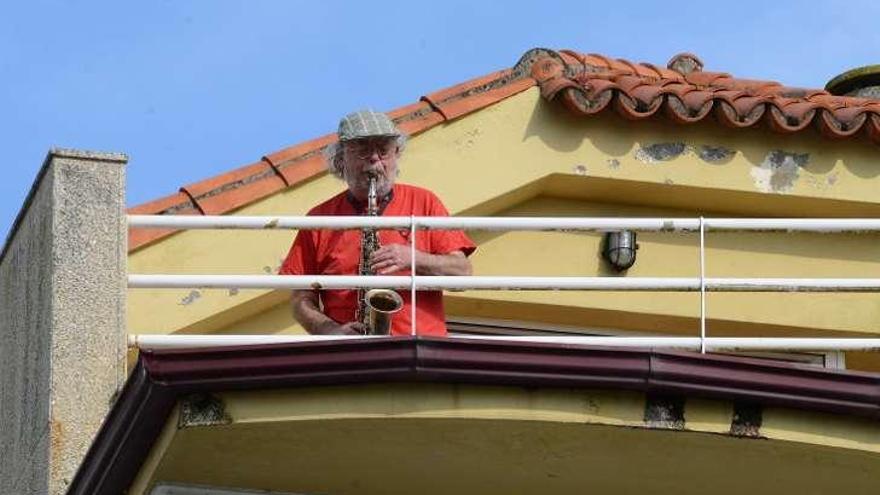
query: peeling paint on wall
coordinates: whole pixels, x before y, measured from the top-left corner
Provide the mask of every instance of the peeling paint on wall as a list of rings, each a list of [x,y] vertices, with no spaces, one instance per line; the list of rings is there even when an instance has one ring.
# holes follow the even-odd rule
[[[478,139],[482,132],[478,127],[469,131],[466,131],[463,136],[455,140],[454,143],[457,147],[470,147],[474,145],[476,139]]]
[[[730,160],[736,152],[723,146],[701,145],[698,152],[698,156],[707,163],[716,164],[722,163]]]
[[[683,429],[685,425],[684,408],[684,397],[661,396],[649,394],[646,398],[646,402],[644,420],[647,426],[654,428],[677,429]]]
[[[836,172],[829,174],[826,179],[826,183],[829,187],[834,186],[837,182],[838,178],[838,174],[839,173]]]
[[[635,158],[643,163],[654,164],[661,162],[668,161],[683,155],[693,154],[700,158],[704,162],[712,164],[723,164],[731,160],[736,153],[736,151],[723,146],[709,144],[693,145],[682,142],[662,142],[640,147],[635,152]]]
[[[827,190],[834,186],[837,182],[838,178],[838,174],[834,172],[825,177],[809,176],[806,177],[807,182],[812,186],[817,189],[821,191]]]
[[[763,192],[784,193],[791,191],[794,187],[800,175],[800,169],[808,163],[810,158],[808,153],[796,153],[779,150],[771,150],[760,165],[753,166],[750,173],[757,189]]]
[[[735,403],[732,421],[730,431],[731,435],[742,437],[759,438],[763,419],[763,409],[759,404],[739,403]]]
[[[641,162],[651,164],[671,160],[685,153],[688,147],[682,142],[667,142],[665,143],[657,143],[638,148],[635,153],[635,158]]]
[[[201,297],[201,292],[197,290],[193,290],[179,302],[179,305],[183,305],[185,306],[191,304]]]
[[[573,168],[573,172],[577,175],[587,175],[587,167],[584,165],[577,165]]]
[[[180,403],[181,407],[178,425],[180,429],[196,426],[210,426],[230,424],[233,420],[226,411],[224,402],[219,398],[210,394],[204,393],[198,393],[183,398]]]
[[[612,169],[618,169],[620,166],[620,161],[617,159],[612,159],[607,159],[606,162],[607,166]]]

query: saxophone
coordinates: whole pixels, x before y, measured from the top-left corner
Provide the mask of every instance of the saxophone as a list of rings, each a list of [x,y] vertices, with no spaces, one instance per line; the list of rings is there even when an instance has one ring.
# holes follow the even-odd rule
[[[372,289],[368,290],[361,288],[358,292],[357,320],[365,326],[367,335],[390,335],[392,315],[402,309],[403,301],[400,295],[395,291],[387,289]],[[359,262],[359,276],[375,275],[370,266],[370,260],[374,252],[381,248],[376,227],[365,227],[361,233],[361,250]],[[375,174],[368,174],[369,183],[366,216],[377,217],[379,213],[376,182],[377,178]]]

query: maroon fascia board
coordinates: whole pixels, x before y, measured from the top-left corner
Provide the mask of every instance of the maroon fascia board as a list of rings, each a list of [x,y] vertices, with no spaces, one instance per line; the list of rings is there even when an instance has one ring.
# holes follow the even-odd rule
[[[708,398],[837,413],[880,420],[880,374],[843,371],[739,357],[570,345],[432,338],[394,337],[390,338],[177,350],[143,350],[134,370],[83,461],[67,493],[97,495],[123,493],[132,482],[178,399],[185,394],[231,390],[289,388],[304,386],[402,382],[459,383],[514,386],[622,389],[649,393]]]

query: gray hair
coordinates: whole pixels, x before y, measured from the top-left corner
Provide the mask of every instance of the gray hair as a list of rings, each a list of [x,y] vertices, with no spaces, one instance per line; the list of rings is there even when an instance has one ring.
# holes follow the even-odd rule
[[[337,178],[344,179],[343,172],[343,142],[337,141],[324,148],[323,153],[328,171]],[[408,136],[404,134],[396,136],[396,144],[398,152],[402,153],[406,147]]]

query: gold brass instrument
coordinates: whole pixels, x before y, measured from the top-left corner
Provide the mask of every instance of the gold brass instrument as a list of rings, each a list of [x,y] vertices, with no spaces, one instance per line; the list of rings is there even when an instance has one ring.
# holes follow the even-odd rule
[[[358,289],[357,320],[365,326],[367,335],[389,335],[393,315],[402,309],[403,301],[400,295],[395,291],[387,289]],[[359,263],[359,275],[374,275],[370,265],[370,259],[373,253],[380,248],[378,233],[374,227],[365,227],[361,233],[361,251]],[[379,213],[375,174],[370,173],[366,215],[376,217]]]

